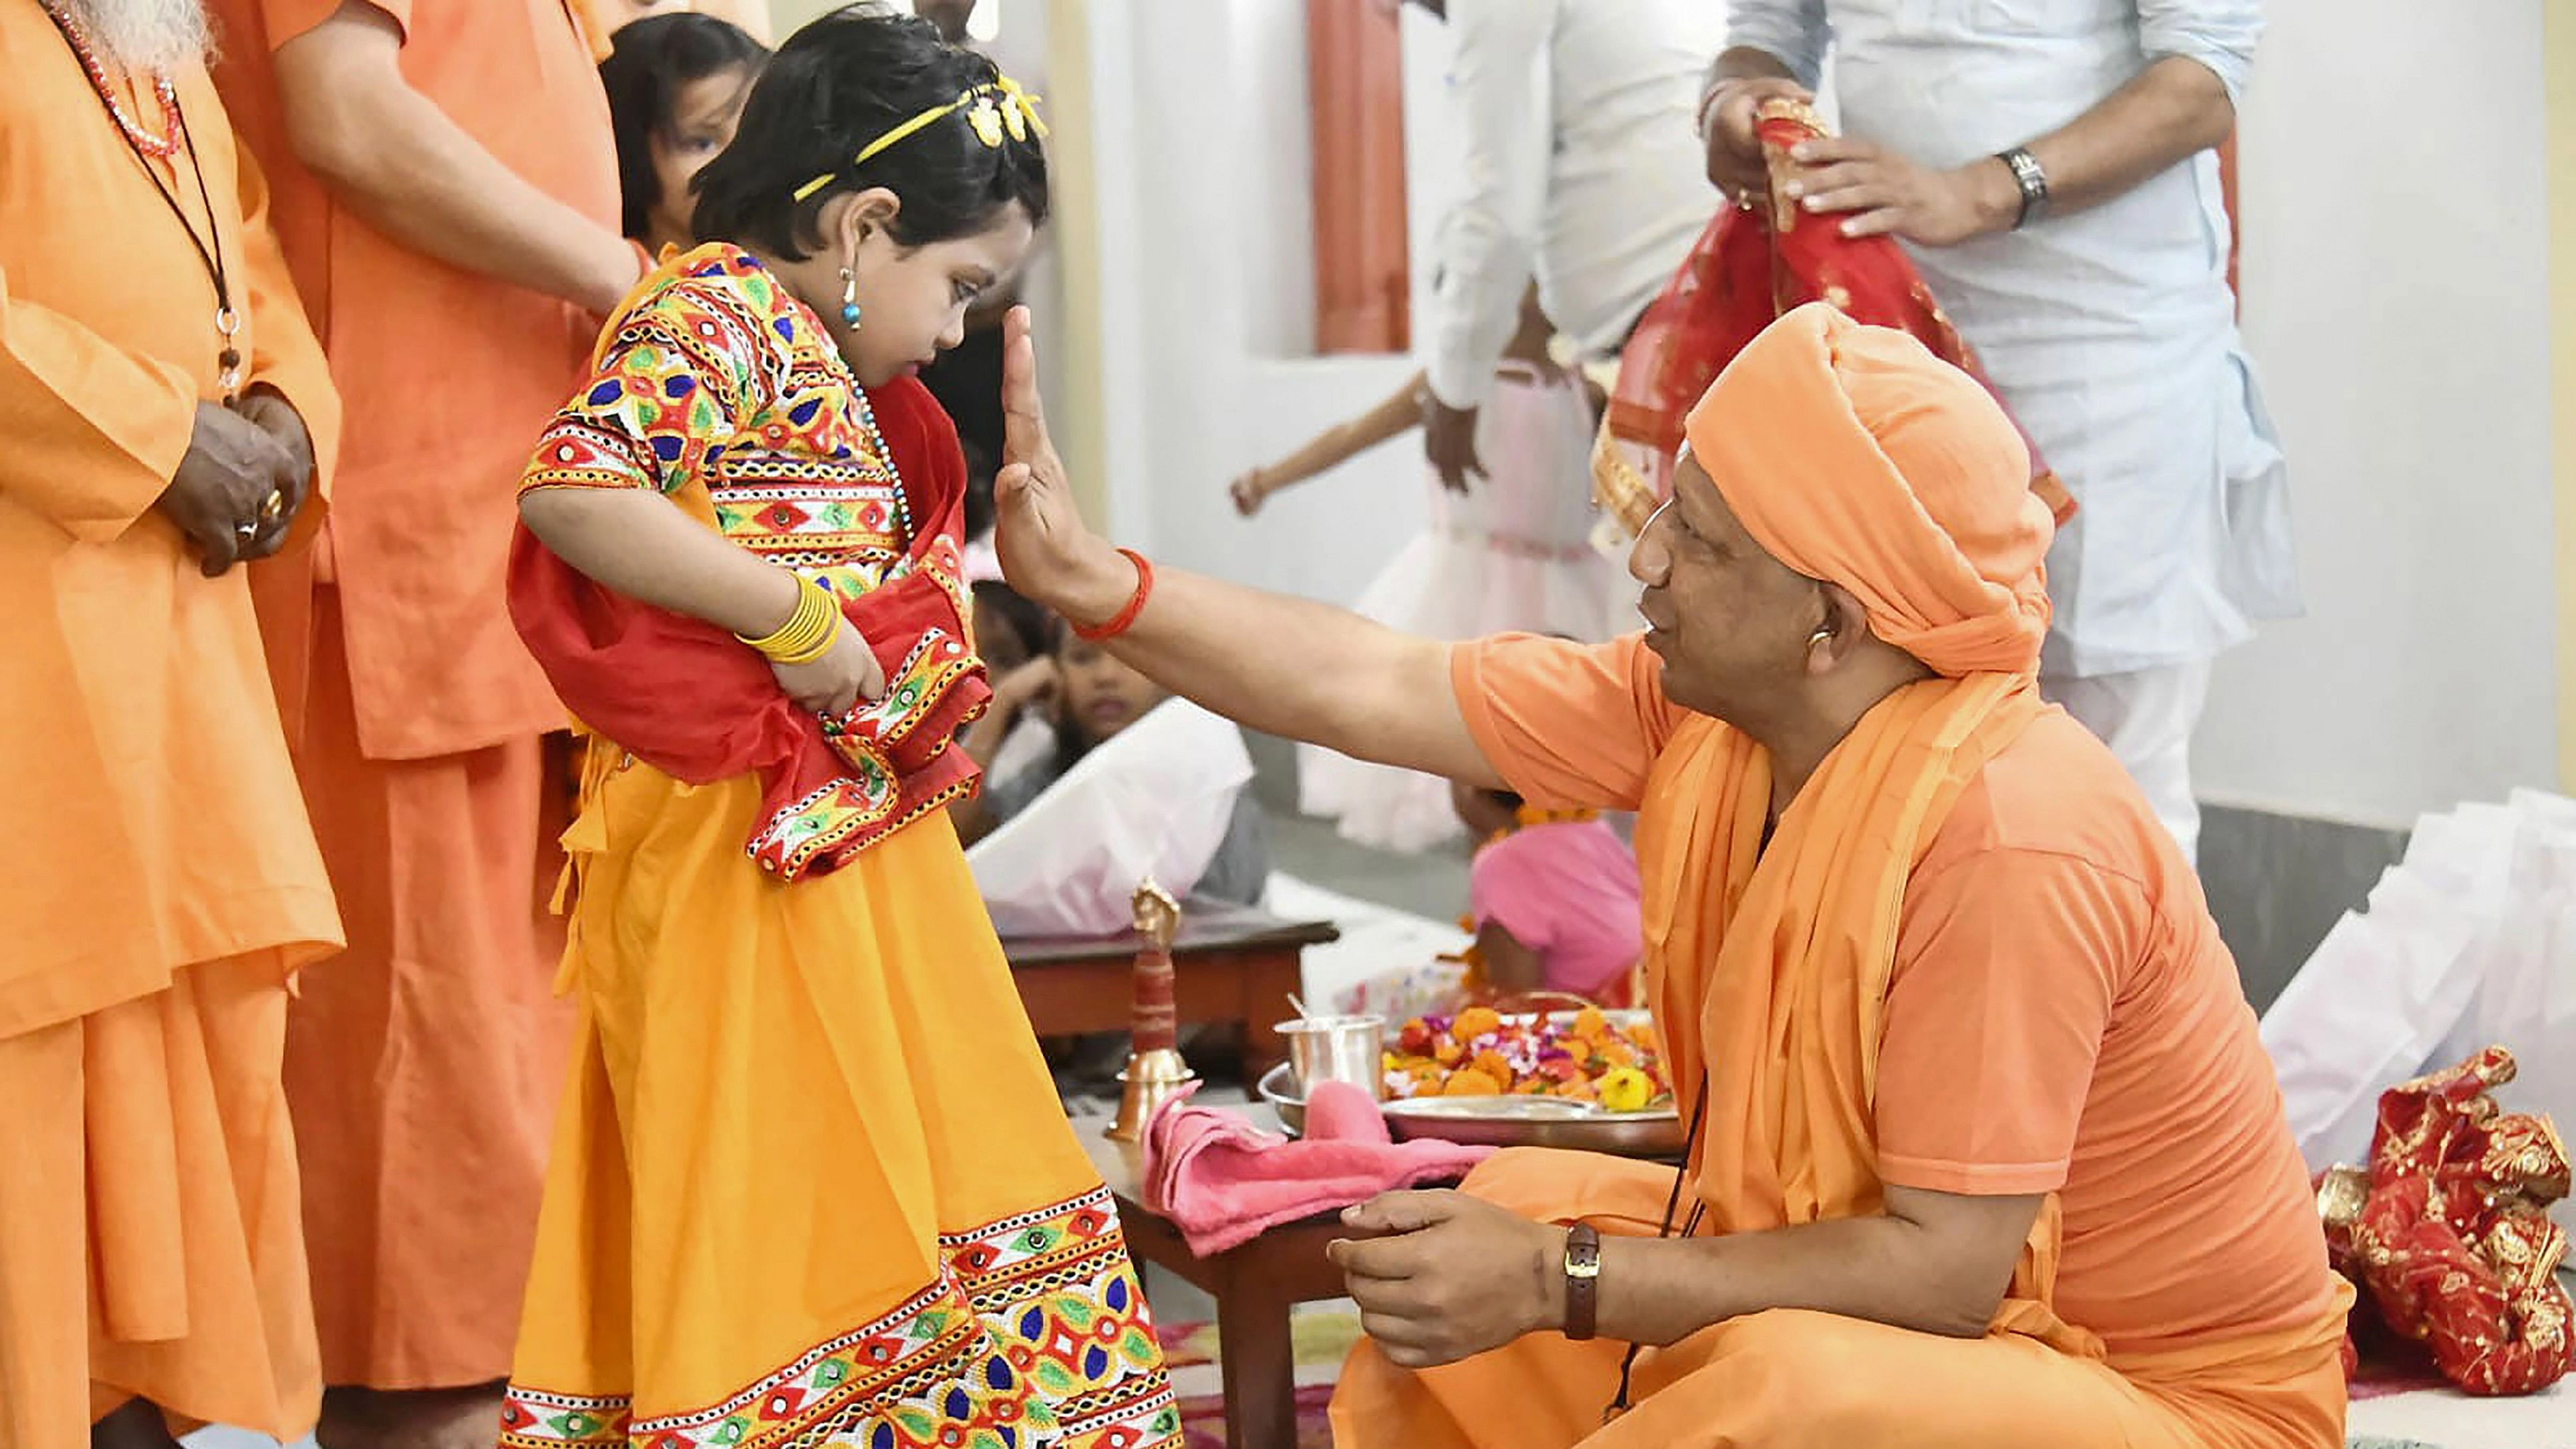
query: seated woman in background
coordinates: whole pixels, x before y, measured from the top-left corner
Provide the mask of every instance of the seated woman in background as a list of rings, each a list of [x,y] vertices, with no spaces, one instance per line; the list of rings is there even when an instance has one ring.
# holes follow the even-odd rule
[[[1057,749],[1006,779],[989,777],[980,795],[950,808],[961,838],[970,845],[1026,810],[1089,753],[1144,717],[1171,694],[1098,646],[1057,623],[1052,654],[1006,674],[995,668],[994,699],[965,742],[971,757],[986,758],[977,748],[995,752],[1020,720],[1041,709],[1053,712]],[[1261,901],[1270,871],[1266,818],[1248,790],[1237,796],[1227,833],[1191,894],[1196,897],[1247,905]]]
[[[1471,864],[1469,929],[1474,931],[1483,987],[1495,994],[1541,991],[1571,994],[1605,1006],[1631,1006],[1631,975],[1643,955],[1639,868],[1631,847],[1594,812],[1533,811],[1517,794],[1454,782],[1451,788],[1457,813],[1473,837],[1482,839]]]
[[[657,257],[665,247],[687,248],[697,243],[690,224],[695,176],[733,138],[750,85],[768,59],[769,51],[741,27],[711,16],[676,10],[633,21],[616,30],[613,50],[598,67],[610,107],[619,160],[623,233]]]

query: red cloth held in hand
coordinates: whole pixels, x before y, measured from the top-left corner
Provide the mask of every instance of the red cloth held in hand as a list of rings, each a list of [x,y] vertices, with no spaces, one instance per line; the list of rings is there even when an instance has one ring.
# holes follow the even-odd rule
[[[1811,107],[1777,99],[1763,104],[1756,121],[1771,175],[1768,205],[1728,207],[1713,219],[1673,279],[1647,309],[1624,349],[1593,459],[1595,498],[1633,537],[1671,492],[1670,471],[1684,436],[1684,420],[1721,371],[1762,331],[1799,306],[1822,300],[1862,324],[1900,329],[1992,389],[1974,356],[1893,237],[1845,237],[1836,217],[1807,214],[1782,189],[1806,170],[1788,158],[1796,144],[1828,134]],[[2075,514],[2074,502],[2034,446],[2030,445],[2032,484],[2061,527]]]

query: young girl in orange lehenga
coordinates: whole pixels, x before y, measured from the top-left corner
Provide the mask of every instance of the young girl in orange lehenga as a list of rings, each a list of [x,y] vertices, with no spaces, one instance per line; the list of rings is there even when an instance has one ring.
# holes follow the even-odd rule
[[[946,813],[976,774],[951,737],[990,697],[971,643],[959,548],[964,472],[954,429],[911,372],[959,338],[966,306],[1015,267],[1047,201],[1035,109],[987,60],[940,43],[927,23],[850,10],[819,19],[785,43],[750,94],[736,139],[698,178],[697,248],[667,258],[607,325],[592,376],[544,434],[527,477],[510,591],[520,630],[592,738],[572,856],[570,982],[583,1012],[504,1423],[507,1445],[589,1445],[1176,1449],[1178,1416],[1113,1208],[1064,1118]]]

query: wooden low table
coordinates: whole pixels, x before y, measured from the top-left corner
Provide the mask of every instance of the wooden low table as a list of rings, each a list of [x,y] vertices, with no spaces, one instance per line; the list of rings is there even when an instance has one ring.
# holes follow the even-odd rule
[[[1286,1057],[1286,1047],[1272,1027],[1297,1015],[1287,998],[1300,989],[1302,950],[1339,939],[1338,929],[1328,922],[1291,922],[1245,906],[1196,901],[1184,904],[1180,931],[1172,950],[1179,1024],[1240,1023],[1247,1080],[1253,1082]],[[1001,939],[1025,1009],[1040,1036],[1127,1030],[1131,1019],[1131,979],[1140,940],[1132,930],[1108,937],[1005,936]]]
[[[1217,1303],[1220,1366],[1228,1449],[1294,1449],[1296,1441],[1295,1370],[1290,1311],[1296,1303],[1341,1298],[1347,1293],[1342,1275],[1325,1257],[1326,1246],[1343,1232],[1336,1212],[1279,1226],[1232,1250],[1204,1259],[1193,1254],[1175,1225],[1142,1205],[1140,1147],[1104,1138],[1107,1118],[1075,1118],[1073,1125],[1115,1199],[1130,1252],[1140,1264],[1151,1263],[1172,1272],[1211,1295]],[[1267,1129],[1276,1128],[1266,1108],[1223,1107]]]

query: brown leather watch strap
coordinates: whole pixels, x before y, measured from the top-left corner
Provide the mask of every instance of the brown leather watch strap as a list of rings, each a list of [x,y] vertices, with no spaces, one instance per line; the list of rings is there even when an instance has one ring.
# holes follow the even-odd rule
[[[1568,1229],[1563,1266],[1566,1294],[1564,1336],[1573,1340],[1590,1340],[1596,1332],[1600,1262],[1600,1239],[1597,1230],[1587,1224],[1577,1223]]]

